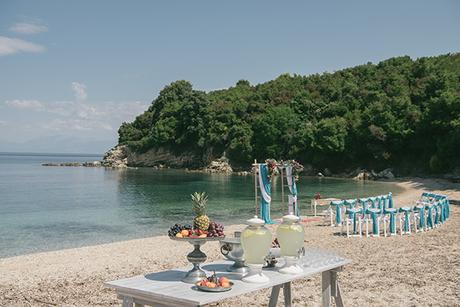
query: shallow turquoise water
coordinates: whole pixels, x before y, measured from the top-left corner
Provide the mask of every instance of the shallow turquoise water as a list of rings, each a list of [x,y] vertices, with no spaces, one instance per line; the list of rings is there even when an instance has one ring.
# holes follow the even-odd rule
[[[0,154],[0,258],[33,252],[75,247],[142,237],[166,233],[169,226],[177,222],[186,223],[193,219],[189,194],[195,191],[206,191],[209,195],[209,217],[224,224],[241,223],[254,214],[254,184],[252,176],[238,176],[210,175],[171,170],[136,169],[118,170],[99,168],[69,167],[45,167],[40,164],[44,162],[84,161],[97,160],[101,157],[75,156],[19,156]],[[360,182],[342,179],[322,179],[303,176],[298,183],[299,197],[303,214],[307,213],[306,206],[315,192],[320,192],[323,197],[355,198],[392,192],[396,194],[401,190],[392,184],[377,182]],[[281,203],[280,179],[274,181],[272,209],[272,217],[280,217],[284,212]]]

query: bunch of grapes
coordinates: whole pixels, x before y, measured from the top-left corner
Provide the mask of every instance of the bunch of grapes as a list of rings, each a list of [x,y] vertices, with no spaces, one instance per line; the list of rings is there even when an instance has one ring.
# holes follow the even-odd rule
[[[224,226],[215,222],[211,222],[208,229],[208,237],[219,237],[224,236]]]
[[[173,237],[178,233],[185,229],[186,230],[191,230],[192,228],[192,226],[188,224],[184,225],[179,224],[175,223],[168,231],[168,235],[171,237]]]

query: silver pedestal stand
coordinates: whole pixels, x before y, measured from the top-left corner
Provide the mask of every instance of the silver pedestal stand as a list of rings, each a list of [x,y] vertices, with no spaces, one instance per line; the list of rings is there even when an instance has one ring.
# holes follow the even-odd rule
[[[200,249],[202,245],[209,241],[218,241],[223,239],[226,237],[217,237],[195,238],[183,238],[169,237],[173,240],[187,242],[194,246],[194,250],[187,255],[187,260],[193,264],[193,268],[187,272],[185,276],[182,280],[183,282],[188,283],[195,284],[195,283],[204,279],[207,277],[205,271],[201,269],[200,264],[204,263],[207,259],[207,255]]]

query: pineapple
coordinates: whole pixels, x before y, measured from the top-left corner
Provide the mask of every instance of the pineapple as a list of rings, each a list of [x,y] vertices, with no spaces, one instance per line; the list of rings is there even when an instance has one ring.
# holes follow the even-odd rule
[[[196,192],[191,195],[193,204],[193,210],[196,216],[193,221],[194,227],[199,229],[203,231],[207,231],[209,227],[210,221],[209,217],[206,214],[206,205],[208,198],[208,197],[205,192],[200,193]]]

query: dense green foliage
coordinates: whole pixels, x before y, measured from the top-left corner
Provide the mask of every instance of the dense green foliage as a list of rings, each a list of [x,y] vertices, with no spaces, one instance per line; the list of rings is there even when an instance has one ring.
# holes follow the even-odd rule
[[[218,157],[224,153],[233,164],[248,165],[252,159],[264,160],[269,157],[280,159],[294,158],[305,164],[311,164],[316,168],[327,167],[335,172],[361,167],[377,170],[392,166],[400,173],[430,173],[451,172],[460,168],[460,54],[451,54],[435,57],[427,57],[414,60],[407,56],[388,59],[375,65],[370,63],[335,72],[305,76],[284,74],[274,80],[254,86],[242,79],[234,87],[207,93],[193,89],[189,82],[177,81],[165,87],[146,112],[138,117],[131,123],[124,123],[119,130],[119,143],[129,145],[134,151],[143,151],[156,147],[166,147],[178,153],[185,151],[194,152],[198,156]]]

